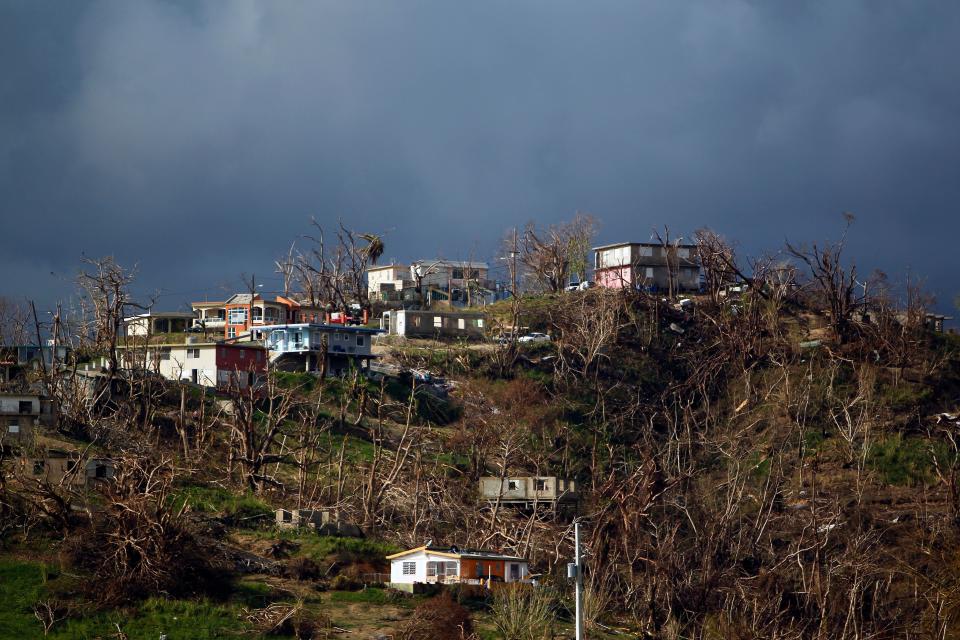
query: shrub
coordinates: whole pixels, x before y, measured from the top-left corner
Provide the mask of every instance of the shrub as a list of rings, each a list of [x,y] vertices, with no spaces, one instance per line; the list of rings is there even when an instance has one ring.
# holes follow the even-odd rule
[[[344,575],[338,575],[332,579],[330,583],[330,589],[336,591],[354,591],[359,590],[362,586],[360,583]]]
[[[454,601],[447,592],[425,601],[416,608],[411,616],[397,631],[395,636],[396,640],[419,640],[429,638],[433,640],[459,640],[472,634],[472,624],[469,612],[462,606]]]
[[[475,606],[481,606],[486,604],[490,598],[490,591],[483,586],[459,583],[454,583],[448,587],[447,591],[450,595],[452,599],[461,604],[471,604]]]
[[[318,563],[310,558],[299,557],[290,560],[286,562],[283,568],[283,573],[285,577],[292,578],[300,581],[311,580],[315,580],[321,577],[323,573]]]
[[[552,637],[554,615],[552,611],[553,599],[551,592],[546,589],[518,583],[511,583],[497,586],[494,590],[491,611],[494,624],[504,640],[539,640]]]

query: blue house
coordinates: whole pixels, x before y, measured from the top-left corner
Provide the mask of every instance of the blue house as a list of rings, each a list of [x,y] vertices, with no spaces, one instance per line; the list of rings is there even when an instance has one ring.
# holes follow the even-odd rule
[[[273,325],[257,327],[257,332],[268,349],[271,366],[281,370],[319,371],[322,367],[324,351],[326,355],[326,371],[328,375],[344,375],[351,370],[368,367],[370,359],[375,357],[372,352],[372,338],[382,331],[378,329],[333,324],[304,323],[300,324]]]

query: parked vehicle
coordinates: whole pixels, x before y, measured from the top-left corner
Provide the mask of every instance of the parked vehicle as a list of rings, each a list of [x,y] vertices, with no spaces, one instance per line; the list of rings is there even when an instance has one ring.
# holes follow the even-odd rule
[[[595,282],[590,280],[585,280],[579,284],[579,290],[586,290],[597,286]]]
[[[571,283],[564,289],[568,292],[579,291],[582,287],[582,283]]]
[[[530,343],[545,342],[549,342],[551,339],[549,335],[542,333],[530,333],[520,337],[517,342],[528,344]]]

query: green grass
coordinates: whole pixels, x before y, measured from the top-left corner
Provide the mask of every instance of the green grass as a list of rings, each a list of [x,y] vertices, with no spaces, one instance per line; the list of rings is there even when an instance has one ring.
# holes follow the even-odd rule
[[[234,637],[245,629],[238,616],[239,609],[203,601],[170,600],[154,598],[127,609],[102,612],[77,612],[69,619],[58,623],[47,637],[56,640],[76,640],[108,637],[116,633],[116,623],[130,638],[158,638],[162,632],[170,638],[185,639],[200,639]],[[33,614],[33,604],[48,597],[48,593],[55,590],[58,579],[42,564],[9,559],[0,559],[0,638],[16,638],[25,640],[44,638],[42,627]]]
[[[285,540],[297,543],[301,547],[297,555],[309,557],[316,561],[322,561],[332,555],[339,555],[384,562],[384,556],[401,551],[400,547],[390,543],[382,542],[366,538],[355,538],[318,535],[311,531],[283,530],[254,530],[245,532],[261,540]]]
[[[326,432],[318,437],[318,447],[329,452],[334,459],[338,459],[341,447],[345,447],[344,454],[344,459],[348,464],[355,465],[359,463],[368,463],[372,461],[374,456],[374,445],[370,442],[351,435],[339,435]]]
[[[906,411],[915,410],[921,407],[929,401],[933,395],[933,390],[927,386],[923,386],[907,382],[902,382],[896,386],[888,385],[884,385],[881,389],[881,395],[891,409],[895,411]]]
[[[898,434],[872,444],[868,453],[867,465],[877,473],[882,481],[888,484],[904,486],[916,486],[932,484],[936,479],[934,460],[944,469],[949,467],[954,461],[954,456],[945,443],[914,437],[905,438]]]
[[[196,485],[189,485],[181,488],[171,497],[173,507],[179,510],[185,502],[189,503],[189,508],[198,512],[223,515],[238,520],[243,520],[267,517],[272,517],[273,509],[263,501],[248,493],[235,493],[220,487]]]
[[[390,603],[385,589],[370,587],[366,589],[358,591],[335,591],[330,594],[330,602],[345,603],[364,603],[376,605],[384,605]]]

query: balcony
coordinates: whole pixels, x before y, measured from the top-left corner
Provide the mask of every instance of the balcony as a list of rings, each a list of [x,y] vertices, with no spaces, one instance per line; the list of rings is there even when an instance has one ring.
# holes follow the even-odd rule
[[[225,319],[219,318],[210,318],[208,319],[200,319],[194,321],[194,326],[204,326],[208,329],[222,329],[225,327],[226,323]]]

